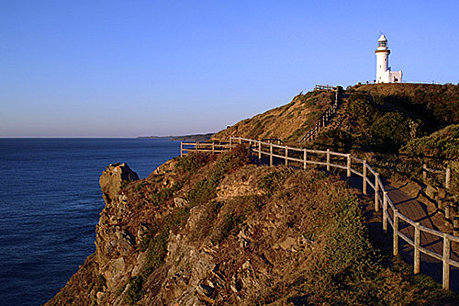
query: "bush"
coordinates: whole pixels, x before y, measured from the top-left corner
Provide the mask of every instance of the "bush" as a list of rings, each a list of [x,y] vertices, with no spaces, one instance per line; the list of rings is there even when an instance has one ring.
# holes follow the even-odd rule
[[[367,129],[371,125],[374,120],[380,116],[378,109],[373,105],[371,101],[371,97],[361,92],[355,92],[350,95],[349,100],[349,105],[348,112],[350,116],[350,119],[356,121],[360,125],[361,129]]]
[[[212,242],[216,244],[220,243],[224,240],[229,236],[231,232],[236,231],[237,231],[245,219],[245,217],[236,215],[234,213],[230,213],[230,214],[225,215],[224,219],[217,233],[213,236],[212,241]]]
[[[183,182],[177,182],[179,183],[175,183],[172,187],[168,188],[164,187],[159,192],[155,193],[151,196],[151,201],[154,206],[160,206],[172,197],[176,191],[180,190],[183,186]]]
[[[369,130],[372,138],[372,144],[377,151],[390,152],[394,153],[398,152],[399,148],[407,142],[410,138],[410,129],[407,118],[398,112],[389,112],[377,120],[371,125]]]
[[[187,171],[189,172],[194,171],[200,168],[205,165],[208,161],[210,159],[211,155],[203,153],[204,152],[193,152],[191,153],[183,156],[179,158],[175,166],[177,170]]]
[[[142,289],[143,284],[143,280],[140,276],[135,276],[129,280],[128,285],[129,286],[126,293],[125,297],[125,301],[129,303],[129,304],[133,304],[140,300],[142,297],[144,293]]]
[[[401,150],[401,152],[414,156],[428,156],[443,159],[456,159],[459,155],[459,124],[449,126],[444,129],[425,137],[413,139],[406,144]]]
[[[334,151],[345,152],[349,152],[352,147],[352,135],[345,131],[338,129],[333,129],[320,134],[315,141],[315,144],[322,148],[329,148]]]

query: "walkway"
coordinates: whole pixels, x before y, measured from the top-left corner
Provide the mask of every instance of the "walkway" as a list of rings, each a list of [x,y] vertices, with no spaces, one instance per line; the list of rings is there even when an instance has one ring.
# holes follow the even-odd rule
[[[399,189],[393,187],[385,182],[384,187],[399,212],[424,226],[434,229],[436,228],[427,211],[426,205],[411,197]],[[441,284],[442,282],[442,262],[427,255],[421,253],[421,273],[425,273],[433,278]],[[421,246],[425,247],[439,254],[442,254],[443,244],[443,239],[428,233],[421,232]],[[400,238],[399,243],[399,249],[400,253],[407,263],[413,264],[413,247]],[[459,268],[451,267],[450,278],[450,288],[459,293]],[[414,228],[406,224],[400,219],[399,228],[400,232],[408,236],[409,238],[414,239]],[[360,190],[362,185],[362,177],[353,176],[347,180],[353,188]],[[459,244],[451,242],[451,259],[459,260]],[[382,233],[381,218],[378,218],[379,222],[378,228]],[[388,232],[388,237],[392,242],[392,234]]]

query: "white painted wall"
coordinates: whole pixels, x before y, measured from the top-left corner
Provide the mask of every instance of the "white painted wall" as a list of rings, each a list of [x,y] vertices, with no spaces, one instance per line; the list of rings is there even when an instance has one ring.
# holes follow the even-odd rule
[[[392,72],[389,66],[389,57],[390,51],[387,47],[387,40],[384,35],[380,35],[382,36],[378,39],[378,47],[375,52],[377,60],[376,63],[377,67],[376,68],[376,83],[389,83],[402,82],[402,71],[394,71]]]
[[[377,83],[386,83],[389,81],[388,76],[386,72],[388,71],[388,60],[389,50],[386,51],[386,52],[378,50],[376,54],[377,60],[376,79]]]

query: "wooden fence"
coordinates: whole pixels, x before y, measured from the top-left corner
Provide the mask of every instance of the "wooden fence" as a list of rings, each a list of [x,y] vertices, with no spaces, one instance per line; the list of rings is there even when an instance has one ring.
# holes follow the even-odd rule
[[[450,289],[450,273],[451,265],[459,269],[459,262],[450,258],[451,252],[451,242],[459,243],[459,238],[424,226],[417,222],[412,220],[398,211],[385,188],[377,172],[363,160],[348,154],[322,150],[313,150],[279,145],[262,141],[238,137],[230,137],[230,143],[218,145],[211,143],[181,143],[181,153],[193,151],[200,151],[217,153],[229,150],[237,144],[248,144],[252,152],[256,154],[259,160],[267,156],[270,166],[274,165],[274,158],[283,160],[286,166],[295,163],[306,169],[311,165],[325,166],[328,172],[331,168],[338,168],[346,171],[347,176],[351,178],[352,174],[362,177],[362,194],[368,194],[368,186],[374,190],[374,208],[376,212],[382,210],[382,229],[387,233],[389,225],[392,229],[393,235],[393,255],[399,255],[399,238],[404,240],[413,247],[414,259],[414,274],[420,273],[422,253],[441,261],[443,269],[442,274],[442,285],[444,289]],[[443,240],[443,246],[441,254],[428,249],[421,243],[421,233],[426,233],[438,237]],[[404,222],[414,233],[414,239],[410,238],[406,233],[402,233],[400,227],[400,221]],[[193,146],[186,149],[183,146]]]
[[[423,164],[422,170],[423,176],[423,181],[426,182],[428,173],[438,174],[445,175],[444,184],[445,189],[450,189],[451,185],[451,169],[449,168],[444,169],[446,170],[438,169],[434,169],[428,168],[426,164]]]
[[[327,84],[328,85],[315,85],[314,91],[315,90],[337,90],[337,87],[332,86]]]
[[[187,153],[200,151],[198,152],[220,153],[225,151],[229,151],[231,149],[232,145],[227,143],[219,143],[211,142],[213,143],[206,142],[200,143],[202,142],[181,142],[180,155],[182,156]]]
[[[302,141],[309,141],[314,140],[320,131],[321,127],[325,127],[330,121],[330,120],[336,112],[338,108],[339,104],[339,92],[337,87],[333,87],[329,85],[316,85],[314,90],[331,90],[335,91],[335,96],[331,106],[327,110],[316,123],[305,135],[302,139]]]

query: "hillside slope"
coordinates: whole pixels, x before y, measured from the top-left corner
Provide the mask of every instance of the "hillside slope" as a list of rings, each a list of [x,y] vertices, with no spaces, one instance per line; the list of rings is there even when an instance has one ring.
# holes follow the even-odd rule
[[[413,139],[428,135],[451,124],[459,124],[459,85],[410,84],[402,83],[400,84],[383,84],[357,85],[353,87],[348,87],[346,91],[340,95],[341,106],[338,114],[331,118],[329,126],[323,129],[314,143],[307,145],[345,151],[353,149],[367,151],[397,153],[399,149]],[[301,147],[307,144],[301,142],[304,135],[318,120],[331,104],[333,97],[331,92],[312,91],[305,94],[298,95],[288,104],[244,120],[214,135],[212,139],[228,141],[230,136],[237,136],[255,139],[262,139],[275,138]]]
[[[383,303],[393,304],[458,302],[454,293],[442,291],[437,284],[421,275],[413,276],[409,270],[380,256],[370,242],[362,212],[362,204],[339,177],[312,170],[296,170],[280,167],[260,166],[252,163],[246,150],[241,147],[232,152],[217,156],[193,154],[167,162],[146,179],[133,181],[129,170],[115,165],[108,167],[101,180],[106,204],[97,227],[96,253],[90,256],[66,285],[47,305],[75,304],[122,305],[130,304],[149,305],[269,304],[313,304],[323,303],[362,304]]]
[[[300,141],[308,130],[313,126],[320,117],[332,103],[334,94],[331,92],[325,92],[314,91],[304,94],[298,94],[290,103],[257,115],[252,118],[243,120],[232,126],[214,135],[212,139],[228,140],[230,136],[236,136],[257,139],[264,139],[268,138],[281,139],[284,141]]]

